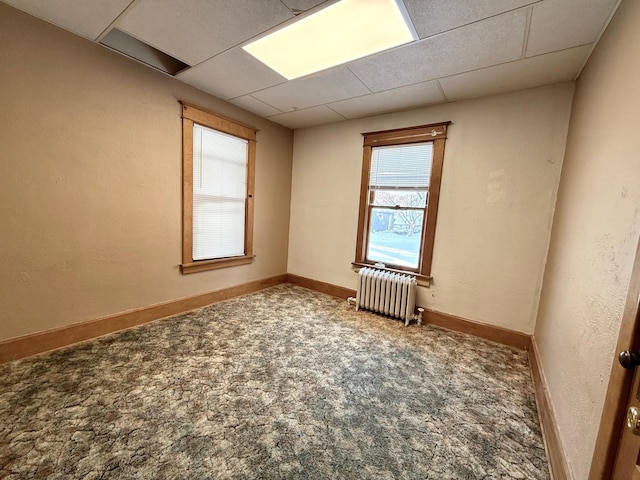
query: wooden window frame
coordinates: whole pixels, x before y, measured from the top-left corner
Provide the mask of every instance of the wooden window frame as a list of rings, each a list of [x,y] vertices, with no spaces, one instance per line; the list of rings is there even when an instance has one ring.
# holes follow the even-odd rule
[[[433,152],[432,163],[426,210],[426,217],[423,221],[420,253],[418,267],[414,269],[396,266],[385,267],[384,270],[414,274],[419,280],[423,280],[427,286],[431,276],[431,270],[442,173],[447,129],[451,122],[438,123],[391,130],[361,133],[364,137],[358,227],[355,260],[352,264],[356,267],[374,266],[375,262],[366,259],[370,214],[369,183],[372,149],[379,146],[405,145],[428,142],[433,144]]]
[[[257,130],[251,127],[184,102],[180,102],[182,106],[183,160],[183,172],[182,227],[183,233],[181,273],[186,274],[252,263],[254,258],[253,251],[253,224],[255,173],[256,139]],[[231,257],[202,260],[193,260],[193,127],[195,123],[248,141],[247,166],[247,193],[245,205],[245,224],[244,255]]]

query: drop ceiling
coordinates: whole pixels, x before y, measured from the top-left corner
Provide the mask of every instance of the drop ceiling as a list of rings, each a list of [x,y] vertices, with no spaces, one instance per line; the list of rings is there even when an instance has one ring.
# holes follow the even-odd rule
[[[581,70],[619,4],[618,0],[405,0],[404,5],[419,37],[416,41],[289,82],[242,50],[241,46],[277,27],[295,21],[297,14],[307,15],[335,1],[303,0],[48,0],[1,0],[5,3],[97,43],[115,28],[189,65],[175,76],[179,80],[290,128],[298,128],[395,111],[574,80]]]

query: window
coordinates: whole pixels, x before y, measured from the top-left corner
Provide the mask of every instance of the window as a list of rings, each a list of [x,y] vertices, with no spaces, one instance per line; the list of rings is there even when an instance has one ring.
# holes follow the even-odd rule
[[[415,272],[419,279],[428,280],[430,276],[446,133],[449,122],[380,132],[364,133],[363,166],[355,266],[369,265],[382,263],[387,269]]]
[[[182,274],[251,263],[254,257],[252,253],[254,172],[256,140],[256,130],[225,118],[183,103],[183,233]]]

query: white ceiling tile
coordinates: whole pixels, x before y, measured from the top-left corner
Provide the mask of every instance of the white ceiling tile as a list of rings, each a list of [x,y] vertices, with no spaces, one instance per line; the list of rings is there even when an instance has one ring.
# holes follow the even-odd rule
[[[349,99],[329,104],[330,108],[347,118],[352,119],[382,113],[421,106],[430,104],[443,103],[445,100],[438,86],[437,81],[431,81],[389,90]]]
[[[576,46],[596,42],[601,31],[617,3],[617,0],[545,0],[534,6],[531,21],[526,56],[532,56]]]
[[[494,17],[401,47],[348,63],[349,68],[373,91],[379,91],[416,83],[475,69],[519,59],[522,53],[527,12],[521,9]]]
[[[341,66],[275,86],[252,94],[255,97],[285,112],[301,109],[366,94],[371,92],[345,67]]]
[[[132,0],[111,0],[106,2],[102,0],[46,0],[3,0],[4,2],[28,13],[86,38],[94,40],[108,27],[129,4]]]
[[[175,57],[190,65],[195,65],[293,17],[291,11],[278,0],[218,0],[214,2],[207,0],[139,0],[118,23],[118,28],[166,53]]]
[[[583,46],[504,64],[490,67],[441,79],[439,79],[446,96],[449,101],[513,91],[566,81],[574,79],[591,52],[592,46]]]
[[[250,95],[245,95],[231,100],[231,104],[232,103],[239,106],[244,109],[264,117],[272,116],[281,113],[279,110],[255,98]]]
[[[208,60],[177,75],[180,80],[210,93],[218,97],[226,100],[281,83],[287,80],[260,62],[240,48],[236,47]]]
[[[269,117],[270,120],[293,129],[300,128],[345,120],[342,116],[325,106],[314,107],[297,111],[285,113]]]
[[[404,0],[409,15],[420,38],[424,38],[471,23],[534,3],[538,0],[431,0],[427,3],[423,0]]]

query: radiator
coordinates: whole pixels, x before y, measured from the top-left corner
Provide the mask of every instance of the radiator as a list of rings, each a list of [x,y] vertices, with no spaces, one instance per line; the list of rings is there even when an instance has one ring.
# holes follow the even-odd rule
[[[358,276],[357,294],[355,298],[351,297],[348,302],[356,305],[356,310],[363,309],[404,320],[406,327],[412,319],[416,319],[420,325],[423,309],[419,308],[419,314],[415,314],[415,306],[417,282],[415,276],[384,271],[372,268],[365,267],[359,269]]]

